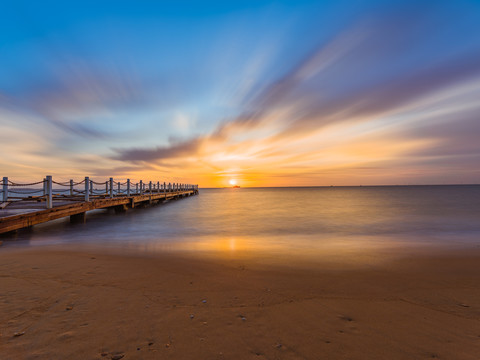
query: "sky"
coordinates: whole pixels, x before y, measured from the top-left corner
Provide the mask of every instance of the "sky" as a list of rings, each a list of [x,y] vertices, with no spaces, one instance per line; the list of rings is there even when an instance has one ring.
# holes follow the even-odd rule
[[[39,180],[48,174],[59,180],[90,178],[103,181],[107,178],[192,183],[205,187],[227,187],[232,179],[240,186],[295,186],[453,184],[480,183],[480,0],[432,1],[377,1],[373,0],[297,1],[24,1],[3,0],[0,15],[0,174],[16,181]]]

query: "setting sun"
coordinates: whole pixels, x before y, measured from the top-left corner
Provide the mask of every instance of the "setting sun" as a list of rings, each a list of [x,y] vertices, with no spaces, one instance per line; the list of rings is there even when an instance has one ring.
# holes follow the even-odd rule
[[[233,186],[236,185],[237,181],[233,179],[232,178],[229,182],[229,184]]]

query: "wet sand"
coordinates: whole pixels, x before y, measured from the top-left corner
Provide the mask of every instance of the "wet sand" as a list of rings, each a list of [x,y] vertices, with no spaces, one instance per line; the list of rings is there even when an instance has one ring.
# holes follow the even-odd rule
[[[200,359],[478,359],[480,352],[480,249],[434,252],[420,251],[389,258],[385,261],[365,263],[361,266],[353,266],[345,259],[323,264],[322,260],[302,266],[266,263],[259,257],[202,257],[170,253],[146,257],[139,254],[111,253],[97,249],[50,247],[19,249],[4,247],[0,249],[0,359],[121,359]]]

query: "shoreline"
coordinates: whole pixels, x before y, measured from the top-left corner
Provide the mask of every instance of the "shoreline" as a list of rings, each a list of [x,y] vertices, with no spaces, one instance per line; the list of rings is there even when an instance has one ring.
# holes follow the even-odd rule
[[[311,264],[277,264],[251,256],[220,256],[203,258],[186,253],[160,253],[150,256],[141,253],[109,252],[97,247],[44,246],[32,248],[0,248],[0,281],[2,290],[0,300],[0,359],[49,359],[54,358],[89,359],[109,359],[113,358],[138,359],[178,358],[193,359],[207,358],[214,359],[299,359],[370,359],[374,358],[407,359],[441,358],[476,359],[480,347],[480,248],[431,252],[413,249],[403,254],[394,254],[385,261],[364,263],[360,266],[348,266],[346,260],[354,261],[355,254],[347,254],[342,258]]]

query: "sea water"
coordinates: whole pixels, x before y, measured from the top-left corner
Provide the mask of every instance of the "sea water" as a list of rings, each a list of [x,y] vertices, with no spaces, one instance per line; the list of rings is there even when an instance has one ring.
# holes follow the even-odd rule
[[[201,189],[199,195],[165,203],[161,205],[134,209],[121,214],[103,210],[88,212],[86,224],[70,224],[68,218],[35,226],[30,231],[20,231],[13,241],[4,241],[4,246],[36,246],[48,244],[99,244],[111,247],[125,247],[156,251],[276,251],[286,253],[298,251],[313,253],[327,247],[350,247],[387,246],[402,244],[457,246],[480,246],[480,185],[460,185],[456,186],[384,186],[277,188],[235,188]]]

